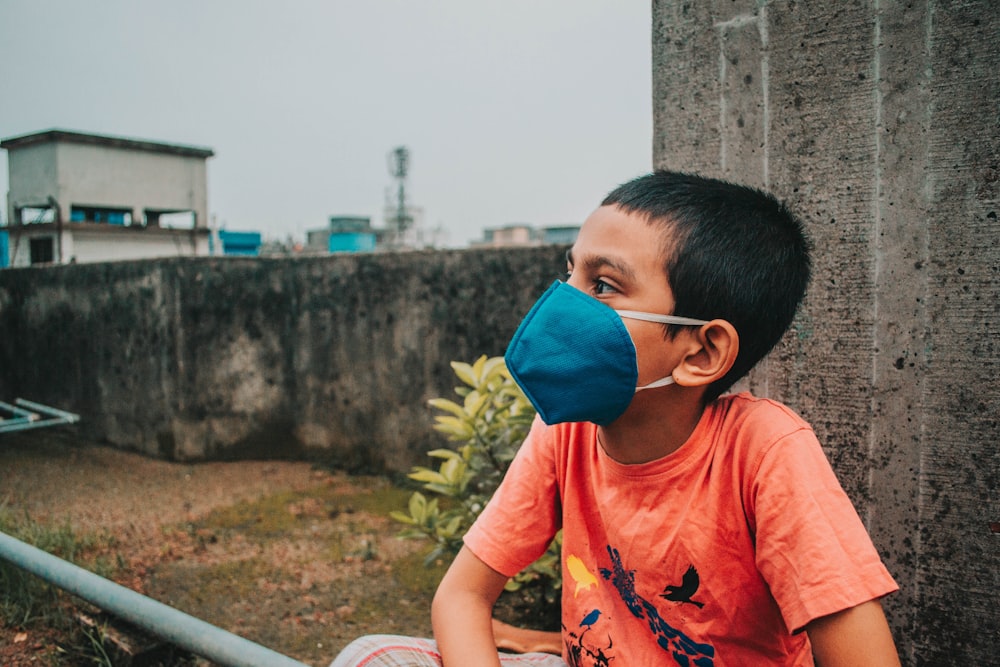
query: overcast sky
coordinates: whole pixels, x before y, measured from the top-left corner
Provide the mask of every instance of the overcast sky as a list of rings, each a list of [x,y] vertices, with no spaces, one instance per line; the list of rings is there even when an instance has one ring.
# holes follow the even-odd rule
[[[387,191],[392,185],[386,155],[399,144],[411,150],[408,202],[423,209],[424,227],[444,229],[446,245],[461,246],[481,237],[483,228],[522,222],[539,227],[580,223],[612,186],[651,169],[650,1],[644,0],[296,0],[288,1],[186,0],[152,1],[0,0],[0,138],[55,128],[203,146],[216,151],[209,161],[209,211],[219,225],[235,230],[260,230],[269,238],[304,237],[306,229],[322,228],[331,214],[365,215],[381,226]],[[1,152],[0,185],[7,192],[7,152]]]

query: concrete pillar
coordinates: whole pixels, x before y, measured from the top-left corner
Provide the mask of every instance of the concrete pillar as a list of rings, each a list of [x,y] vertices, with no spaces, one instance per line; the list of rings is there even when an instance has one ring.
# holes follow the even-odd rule
[[[1000,391],[1000,225],[997,221],[1000,145],[996,102],[1000,97],[1000,14],[989,0],[958,2],[843,2],[654,0],[652,39],[654,75],[654,163],[658,166],[702,172],[770,188],[805,219],[815,246],[815,274],[804,309],[784,342],[748,381],[753,391],[786,401],[810,420],[901,589],[885,603],[905,664],[992,664],[1000,615],[995,602],[1000,576]]]

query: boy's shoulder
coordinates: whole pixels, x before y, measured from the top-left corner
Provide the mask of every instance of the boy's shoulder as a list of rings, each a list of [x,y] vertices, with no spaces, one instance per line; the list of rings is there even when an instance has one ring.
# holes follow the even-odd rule
[[[781,402],[774,399],[759,397],[754,395],[748,391],[723,395],[713,401],[707,406],[706,411],[720,417],[731,420],[746,421],[762,421],[777,422],[783,425],[792,425],[809,428],[809,424],[797,413],[793,409]]]
[[[748,392],[725,395],[712,402],[706,409],[703,422],[716,437],[739,450],[751,460],[755,460],[773,447],[782,443],[807,443],[811,446],[819,444],[811,425],[801,416],[787,405],[773,399],[757,397]]]

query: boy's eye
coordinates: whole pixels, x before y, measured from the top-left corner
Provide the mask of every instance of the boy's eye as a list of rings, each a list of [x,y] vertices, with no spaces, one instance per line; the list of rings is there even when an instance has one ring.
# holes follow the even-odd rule
[[[596,279],[594,282],[594,290],[595,294],[600,295],[610,294],[617,293],[616,289],[602,279]]]

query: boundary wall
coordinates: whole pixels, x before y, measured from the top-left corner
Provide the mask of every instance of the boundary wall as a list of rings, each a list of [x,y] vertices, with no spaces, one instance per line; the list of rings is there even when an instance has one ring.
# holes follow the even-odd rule
[[[565,245],[534,248],[371,254],[285,259],[249,258],[184,258],[0,270],[0,399],[28,398],[80,414],[79,432],[84,436],[160,458],[183,460],[238,458],[318,458],[348,469],[407,471],[413,464],[427,464],[426,451],[442,445],[427,400],[440,396],[456,399],[452,360],[471,362],[481,355],[502,355],[522,316],[565,266]]]
[[[1000,186],[1000,49],[1000,12],[992,0],[803,2],[794,0],[654,0],[652,4],[654,163],[659,167],[696,171],[766,187],[784,199],[805,219],[815,245],[815,273],[804,310],[784,343],[749,380],[753,391],[787,402],[810,421],[902,590],[885,601],[904,665],[996,665],[1000,606],[1000,352],[1000,229],[997,217]]]

